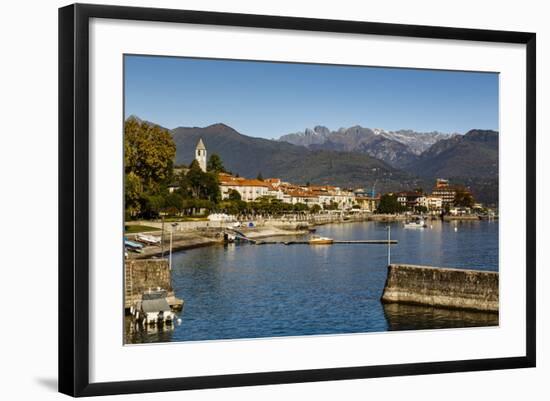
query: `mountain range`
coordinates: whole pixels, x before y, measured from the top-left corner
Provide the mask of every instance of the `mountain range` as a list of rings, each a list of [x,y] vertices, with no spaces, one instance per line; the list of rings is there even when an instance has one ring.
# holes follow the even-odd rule
[[[194,159],[195,146],[201,137],[209,154],[215,153],[220,155],[226,168],[236,174],[248,177],[255,177],[260,173],[265,177],[278,177],[295,183],[330,184],[354,187],[361,186],[370,188],[375,183],[380,190],[389,190],[404,189],[418,184],[420,180],[403,171],[397,169],[383,161],[366,154],[320,149],[311,149],[281,141],[250,137],[242,134],[224,124],[216,124],[206,127],[179,127],[171,130],[177,151],[176,156],[176,164],[188,164]]]
[[[336,131],[320,126],[273,140],[247,136],[224,124],[219,123],[204,127],[181,127],[169,129],[176,145],[176,164],[189,164],[193,159],[196,144],[201,137],[210,155],[214,153],[220,155],[226,168],[235,174],[247,177],[255,177],[260,173],[265,177],[276,177],[296,183],[331,184],[346,187],[360,187],[370,190],[375,185],[377,192],[396,191],[421,187],[429,191],[437,178],[448,178],[452,183],[468,185],[477,199],[485,203],[498,203],[498,131],[474,129],[463,135],[434,132],[422,133],[407,130],[389,131],[365,128],[358,126]]]
[[[312,129],[308,128],[304,131],[281,136],[278,140],[313,149],[336,150],[341,151],[363,153],[384,161],[396,168],[401,168],[407,166],[416,161],[421,154],[438,141],[456,136],[437,132],[415,132],[411,130],[388,131],[381,129],[374,129],[357,126],[330,131],[327,127],[317,126]]]

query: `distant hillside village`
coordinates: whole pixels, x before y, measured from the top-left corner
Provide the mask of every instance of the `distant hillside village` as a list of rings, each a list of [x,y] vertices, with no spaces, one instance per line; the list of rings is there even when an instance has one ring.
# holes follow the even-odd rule
[[[169,134],[159,127],[131,119],[125,123],[125,191],[126,219],[154,219],[162,216],[194,216],[215,213],[226,213],[231,215],[248,214],[315,213],[334,211],[352,213],[377,213],[392,214],[409,212],[436,215],[445,214],[449,215],[468,214],[482,211],[482,204],[476,203],[468,188],[451,185],[448,180],[438,179],[430,192],[417,187],[411,191],[381,194],[359,188],[343,188],[329,185],[299,184],[284,181],[279,178],[263,178],[260,172],[256,178],[245,178],[226,170],[220,157],[214,153],[210,157],[201,138],[195,147],[195,158],[189,166],[174,166],[175,146]]]

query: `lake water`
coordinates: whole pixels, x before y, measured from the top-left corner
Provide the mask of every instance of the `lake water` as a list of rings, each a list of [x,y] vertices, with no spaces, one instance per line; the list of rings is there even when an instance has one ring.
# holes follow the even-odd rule
[[[387,245],[336,244],[332,245],[265,245],[232,244],[194,249],[173,254],[173,286],[177,297],[185,299],[185,306],[179,317],[182,322],[171,327],[149,329],[145,331],[127,329],[127,342],[132,343],[227,339],[350,333],[484,326],[498,325],[498,314],[493,314],[404,305],[383,305],[380,301],[387,274]],[[404,229],[401,223],[391,223],[391,238],[400,241],[391,247],[391,262],[498,271],[498,222],[480,221],[445,222],[431,221],[425,230]],[[321,226],[317,228],[317,234],[339,240],[350,239],[387,239],[387,223],[364,222]]]

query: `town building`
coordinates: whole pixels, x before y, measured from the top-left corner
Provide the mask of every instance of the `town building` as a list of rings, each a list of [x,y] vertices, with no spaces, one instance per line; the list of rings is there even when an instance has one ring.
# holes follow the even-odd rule
[[[418,207],[426,205],[426,197],[423,193],[417,192],[401,192],[397,194],[397,201],[401,206],[406,208],[409,210],[413,210]]]
[[[249,202],[254,201],[261,197],[268,196],[271,188],[269,184],[263,181],[255,179],[248,179],[240,177],[235,177],[225,173],[219,173],[219,180],[222,199],[228,199],[231,190],[237,191],[241,197],[241,200]]]
[[[375,196],[359,195],[356,192],[355,200],[355,204],[359,206],[360,210],[368,212],[373,212],[377,209],[380,202],[380,195]]]
[[[442,207],[448,207],[453,205],[456,193],[456,189],[450,186],[448,180],[444,179],[437,179],[435,186],[432,191],[432,196],[441,198],[442,202]]]
[[[426,196],[426,201],[424,206],[430,211],[436,212],[440,212],[442,208],[443,205],[442,198],[437,196],[429,195],[431,196]]]

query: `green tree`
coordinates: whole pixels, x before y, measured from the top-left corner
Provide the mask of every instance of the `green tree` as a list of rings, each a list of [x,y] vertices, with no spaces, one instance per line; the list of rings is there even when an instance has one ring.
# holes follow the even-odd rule
[[[220,191],[217,173],[205,172],[202,171],[197,161],[193,160],[187,173],[185,183],[192,198],[208,200],[212,202],[218,202],[221,198],[221,191]]]
[[[294,211],[298,212],[307,211],[309,210],[309,207],[304,203],[296,203],[294,206]]]
[[[317,204],[313,205],[310,209],[310,212],[313,213],[319,213],[321,210],[321,206]]]
[[[428,212],[428,208],[426,206],[420,205],[415,207],[415,211],[418,213],[426,213]]]
[[[393,194],[385,194],[381,196],[380,202],[377,209],[377,213],[398,213],[404,211],[404,207],[400,205],[397,200],[397,196]]]
[[[145,218],[158,218],[163,210],[165,206],[165,201],[163,195],[156,195],[146,194],[143,199],[142,213]]]
[[[470,208],[475,204],[474,199],[471,193],[465,189],[461,188],[460,189],[456,189],[454,200],[454,205],[460,207],[470,207]]]
[[[263,176],[261,172],[259,172],[257,176],[257,180],[263,181],[264,180]]]
[[[207,164],[207,170],[208,172],[219,173],[226,172],[222,160],[218,154],[213,153],[210,157]]]
[[[339,207],[338,203],[333,201],[331,201],[330,204],[324,204],[323,207],[326,210],[337,210]]]
[[[228,200],[231,201],[240,201],[242,198],[240,194],[237,190],[231,189],[229,189],[228,194]]]
[[[167,194],[164,201],[164,209],[168,214],[173,215],[177,215],[182,211],[183,207],[183,199],[181,195],[176,192]]]
[[[127,218],[130,219],[138,215],[141,211],[141,199],[143,195],[143,187],[140,179],[133,171],[125,175],[125,206]]]
[[[125,121],[124,130],[124,159],[125,173],[128,174],[132,173],[140,179],[143,186],[144,192],[155,193],[159,193],[161,189],[171,178],[176,150],[175,144],[169,132],[157,126],[131,118]]]

